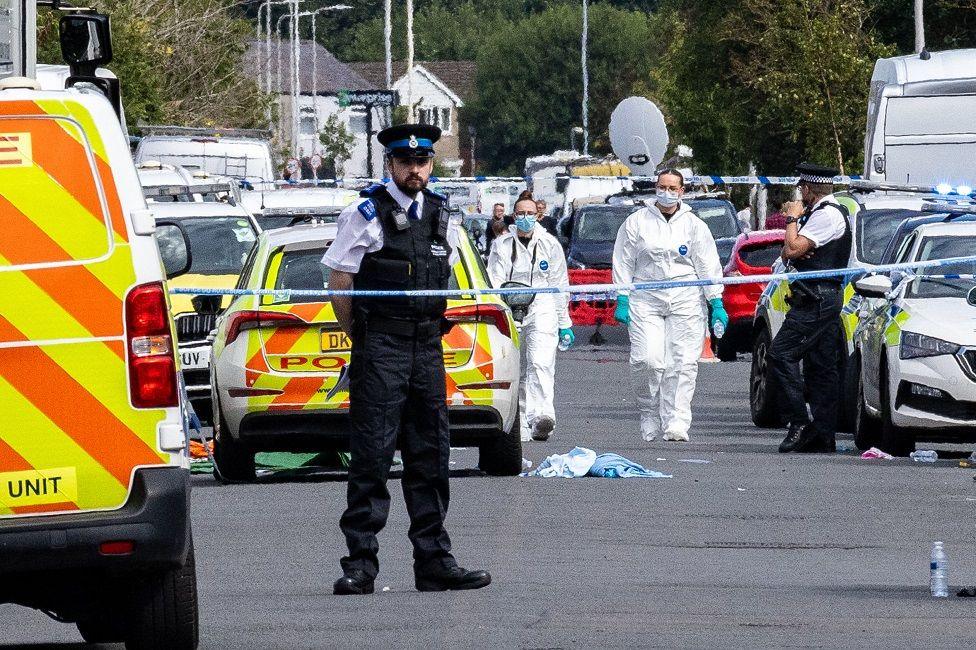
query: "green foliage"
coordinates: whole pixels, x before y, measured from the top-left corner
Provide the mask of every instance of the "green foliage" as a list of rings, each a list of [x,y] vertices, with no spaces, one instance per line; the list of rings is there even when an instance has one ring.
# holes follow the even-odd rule
[[[96,0],[93,6],[112,17],[114,61],[108,66],[119,77],[128,123],[165,123],[211,127],[266,127],[271,100],[259,90],[253,76],[246,71],[243,57],[246,43],[254,29],[245,21],[230,14],[231,0]],[[45,11],[39,18],[39,59],[44,62],[61,63],[57,40],[57,14]]]
[[[356,137],[348,131],[344,122],[340,121],[337,114],[331,114],[321,126],[319,134],[319,140],[323,146],[326,158],[333,160],[336,168],[340,173],[345,163],[351,158]]]
[[[468,112],[479,131],[479,159],[488,162],[497,171],[518,172],[526,157],[568,147],[571,128],[581,124],[582,81],[580,53],[581,8],[559,5],[514,23],[506,29],[486,33],[478,57],[478,102]],[[651,17],[643,13],[620,10],[605,4],[595,4],[590,7],[591,30],[589,44],[591,150],[602,152],[610,150],[607,131],[611,111],[620,100],[630,95],[637,82],[645,77],[653,59]]]

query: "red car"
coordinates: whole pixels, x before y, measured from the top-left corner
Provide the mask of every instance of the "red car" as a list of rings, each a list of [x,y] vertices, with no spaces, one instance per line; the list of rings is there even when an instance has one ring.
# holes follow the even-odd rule
[[[729,324],[726,334],[718,342],[717,356],[723,361],[734,361],[738,352],[750,351],[752,347],[752,325],[756,307],[765,283],[750,283],[748,284],[726,285],[723,296],[723,303],[729,315]],[[725,277],[769,274],[774,263],[780,255],[785,237],[785,230],[763,230],[740,234],[736,240],[730,258],[724,269]]]

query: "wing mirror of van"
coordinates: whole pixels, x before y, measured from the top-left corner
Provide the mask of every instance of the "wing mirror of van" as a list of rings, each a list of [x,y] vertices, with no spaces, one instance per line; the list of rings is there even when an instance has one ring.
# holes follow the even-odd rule
[[[95,69],[112,61],[113,55],[110,32],[110,24],[108,15],[93,13],[62,15],[59,24],[59,36],[63,60],[70,66],[72,76],[95,76]]]
[[[192,265],[192,255],[189,240],[185,232],[176,222],[157,222],[155,235],[156,241],[168,280],[188,272]]]
[[[892,283],[891,279],[883,275],[869,275],[854,282],[854,289],[857,294],[866,298],[884,298],[892,291]]]

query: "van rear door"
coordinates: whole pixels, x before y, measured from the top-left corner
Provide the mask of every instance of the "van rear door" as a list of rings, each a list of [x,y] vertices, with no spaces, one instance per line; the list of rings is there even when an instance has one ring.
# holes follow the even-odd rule
[[[162,408],[133,408],[128,383],[125,307],[127,293],[136,281],[127,228],[108,155],[97,125],[111,113],[88,111],[93,98],[64,99],[64,92],[31,100],[0,100],[0,405],[0,517],[119,508],[126,502],[135,467],[167,464],[168,456],[157,449],[157,425],[167,414]]]

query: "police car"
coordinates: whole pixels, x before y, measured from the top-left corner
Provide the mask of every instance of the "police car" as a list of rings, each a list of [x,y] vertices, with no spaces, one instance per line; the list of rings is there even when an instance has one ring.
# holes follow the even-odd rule
[[[339,328],[330,301],[289,295],[288,290],[321,290],[327,286],[330,269],[320,262],[337,233],[337,224],[317,222],[262,232],[237,284],[238,289],[272,289],[273,295],[236,297],[219,319],[211,367],[211,379],[215,434],[214,453],[218,475],[230,480],[251,480],[255,477],[254,453],[267,450],[348,449],[348,387],[344,371],[350,360],[351,341]],[[456,323],[443,339],[452,446],[478,446],[481,469],[490,474],[513,475],[521,471],[521,445],[518,418],[519,363],[518,334],[509,308],[496,296],[484,295],[449,300],[446,317]],[[460,259],[453,269],[451,288],[490,288],[489,280],[479,254],[467,235],[460,239]]]
[[[245,261],[255,243],[259,229],[253,218],[242,207],[220,202],[200,203],[155,203],[153,211],[157,226],[157,242],[165,263],[177,252],[183,239],[190,241],[192,257],[188,272],[169,282],[171,288],[231,289],[236,285]],[[209,365],[211,348],[209,337],[216,324],[216,315],[220,307],[230,304],[230,297],[211,296],[170,295],[171,312],[175,318],[182,372],[186,390],[198,416],[206,422],[211,418]]]
[[[895,455],[906,455],[914,450],[916,440],[944,439],[976,442],[976,280],[972,279],[976,264],[970,263],[903,273],[867,276],[854,282],[855,290],[864,300],[860,307],[854,341],[858,384],[855,442],[860,449],[876,445]],[[976,255],[976,223],[951,222],[922,225],[903,243],[896,262],[923,261]]]
[[[164,270],[153,236],[155,225],[142,194],[115,107],[93,86],[43,92],[35,80],[16,77],[0,80],[0,140],[0,197],[0,402],[3,406],[0,448],[0,601],[37,608],[59,620],[74,624],[88,643],[125,642],[129,647],[189,649],[198,645],[196,578],[189,512],[188,436],[179,382],[173,321],[168,312]],[[85,12],[61,17],[63,51],[74,53],[73,79],[82,73],[77,63],[105,64],[109,36],[107,16]],[[173,255],[170,273],[185,272],[189,256],[183,241],[182,253]]]
[[[881,263],[889,243],[902,221],[922,215],[945,213],[945,208],[938,202],[940,195],[928,188],[882,184],[866,181],[854,181],[850,190],[835,194],[838,202],[845,206],[851,216],[852,249],[848,267],[858,269]],[[790,287],[786,281],[768,283],[759,299],[753,323],[753,351],[750,378],[750,409],[753,422],[760,427],[779,427],[781,423],[776,397],[768,387],[767,355],[771,342],[782,325],[789,307],[786,302]],[[844,307],[841,316],[843,337],[838,343],[841,349],[840,359],[841,397],[838,426],[840,430],[853,431],[857,390],[856,365],[852,361],[854,350],[854,331],[857,324],[857,311],[862,298],[856,294],[851,282],[845,282],[843,290]],[[943,190],[942,203],[964,200],[960,195],[948,200]],[[781,272],[784,266],[779,261],[772,271]]]

